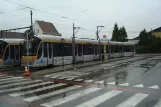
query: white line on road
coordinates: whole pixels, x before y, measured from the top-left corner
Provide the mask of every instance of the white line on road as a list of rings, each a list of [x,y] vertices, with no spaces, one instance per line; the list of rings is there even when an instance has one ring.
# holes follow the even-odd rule
[[[130,84],[128,83],[123,83],[125,84],[120,84],[118,85],[124,86],[128,86]]]
[[[138,93],[129,98],[125,101],[115,107],[134,107],[140,103],[141,101],[147,97],[148,97],[148,94]]]
[[[155,89],[159,89],[159,86],[157,85],[153,85],[155,86],[147,87],[150,88]]]
[[[35,89],[36,90],[31,90],[23,92],[15,93],[9,95],[13,97],[18,97],[19,96],[31,94],[42,91],[48,89],[50,89],[58,87],[65,85],[66,84],[61,83],[59,84],[53,85],[41,88]]]
[[[103,81],[97,81],[94,83],[99,84],[101,84],[105,82]]]
[[[8,80],[6,81],[10,80],[19,79],[24,77],[13,77],[13,78],[1,79],[0,82],[4,81]]]
[[[101,89],[102,88],[97,88],[93,87],[85,90],[83,90],[74,94],[68,96],[63,99],[60,99],[52,101],[47,103],[41,104],[42,106],[49,107],[59,106],[60,105],[73,100],[84,96],[91,93]]]
[[[106,83],[110,85],[115,85],[115,82],[109,82],[111,83]]]
[[[97,97],[83,103],[75,107],[94,107],[107,100],[123,92],[121,91],[113,90]]]
[[[37,80],[33,81],[29,80],[31,81],[28,81],[17,83],[6,85],[1,85],[0,88],[4,88],[16,86],[28,84],[41,82],[41,80]]]
[[[16,91],[25,89],[29,89],[35,87],[45,85],[52,83],[53,82],[43,82],[41,83],[35,84],[22,87],[20,87],[9,89],[0,90],[0,93],[3,93]]]
[[[22,100],[25,100],[23,101],[31,102],[35,101],[46,98],[57,95],[70,91],[78,89],[82,87],[83,86],[72,86],[70,87],[56,91],[49,93],[37,96],[30,97]]]
[[[18,79],[18,80],[6,81],[0,82],[0,85],[6,84],[10,84],[16,82],[20,82],[27,81],[27,79]]]
[[[135,87],[140,87],[140,88],[144,87],[143,84],[139,84],[139,85],[132,86]]]

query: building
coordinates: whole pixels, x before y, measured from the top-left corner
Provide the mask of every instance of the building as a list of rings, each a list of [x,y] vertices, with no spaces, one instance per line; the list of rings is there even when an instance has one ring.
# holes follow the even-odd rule
[[[6,32],[2,31],[1,34],[0,38],[1,37],[2,38],[20,38],[24,39],[24,33],[18,32]]]
[[[160,37],[161,39],[161,27],[160,27],[158,28],[157,28],[149,32],[149,33],[153,33],[151,34],[157,37]]]
[[[41,21],[36,20],[34,24],[33,25],[33,32],[34,30],[35,34],[40,35],[47,34],[57,36],[61,36],[61,35],[57,30],[53,24],[49,22]]]

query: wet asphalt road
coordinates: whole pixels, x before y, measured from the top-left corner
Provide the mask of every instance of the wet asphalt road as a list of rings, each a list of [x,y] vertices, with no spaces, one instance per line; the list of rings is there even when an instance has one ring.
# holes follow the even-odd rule
[[[103,84],[106,82],[104,82],[100,84],[95,84],[91,86],[87,86],[74,91],[68,92],[67,92],[65,96],[61,94],[61,95],[47,99],[45,99],[30,103],[23,101],[22,99],[26,98],[31,96],[23,96],[14,98],[8,95],[8,94],[0,96],[0,107],[39,107],[43,106],[39,104],[48,105],[55,105],[54,100],[59,99],[63,99],[65,102],[68,98],[67,102],[57,104],[57,107],[76,107],[74,106],[83,107],[94,107],[92,106],[101,107],[154,107],[154,106],[161,98],[161,57],[157,56],[159,57],[154,57],[143,60],[137,61],[128,65],[119,67],[114,69],[103,72],[96,76],[92,78],[95,81],[106,81],[107,84]],[[142,97],[143,97],[137,104],[132,106],[127,105],[125,105],[129,103],[131,104],[138,101],[136,100]],[[70,96],[80,92],[82,92],[80,98],[78,94],[76,98],[74,98],[75,96],[70,98]],[[90,92],[86,93],[86,89],[93,90]],[[111,95],[116,94],[115,97]],[[69,99],[73,98],[73,99],[74,100],[70,100]],[[30,95],[33,96],[37,96],[35,95]],[[149,88],[152,87],[154,88]],[[97,89],[92,89],[95,88]]]

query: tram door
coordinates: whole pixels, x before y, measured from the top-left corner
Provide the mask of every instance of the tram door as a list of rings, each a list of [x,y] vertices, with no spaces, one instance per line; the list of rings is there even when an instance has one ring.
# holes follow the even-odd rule
[[[10,57],[12,62],[13,60],[14,64],[15,65],[19,65],[20,63],[20,46],[12,46],[11,44],[10,49],[10,53],[11,51]]]
[[[77,47],[77,52],[78,50],[77,55],[77,61],[79,62],[83,61],[83,45],[82,44],[78,44]]]
[[[53,46],[52,45],[54,44],[50,43],[46,43],[49,45],[47,45],[48,49],[47,47],[48,51],[47,49],[48,54],[47,58],[48,56],[47,63],[49,65],[53,65],[52,61],[53,63]]]

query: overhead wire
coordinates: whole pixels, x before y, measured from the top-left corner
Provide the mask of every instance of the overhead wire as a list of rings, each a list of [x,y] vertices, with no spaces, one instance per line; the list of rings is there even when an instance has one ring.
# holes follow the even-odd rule
[[[70,17],[60,15],[53,13],[48,12],[38,9],[28,6],[14,2],[9,0],[4,0],[6,1],[20,6],[33,10],[37,11],[48,14],[52,15],[66,19],[74,21],[83,23],[92,25],[96,26],[98,25],[95,25],[95,24],[84,21],[76,20],[78,19],[68,18]]]
[[[60,15],[53,13],[48,12],[38,9],[28,6],[14,2],[9,0],[4,0],[6,1],[20,6],[25,7],[22,9],[27,9],[25,8],[29,9],[40,12],[48,14],[59,17],[62,17],[60,18],[71,20],[83,23],[92,25],[96,26],[98,26],[92,23],[87,22],[78,20],[76,19],[68,18],[70,17]],[[86,28],[83,28],[81,27],[82,30],[84,30],[92,32],[97,32],[94,30],[90,30]],[[61,25],[65,26],[72,27],[72,26],[61,24],[57,24],[56,22],[56,25]],[[17,16],[12,14],[7,14],[3,12],[0,12],[2,14],[10,15]],[[127,32],[134,33],[138,33],[140,32],[128,31]],[[104,28],[107,28],[105,25]],[[109,32],[113,32],[111,31],[106,31]],[[20,17],[23,18],[25,17]]]

